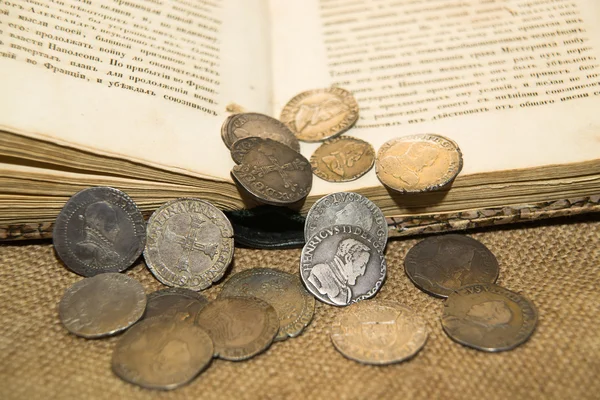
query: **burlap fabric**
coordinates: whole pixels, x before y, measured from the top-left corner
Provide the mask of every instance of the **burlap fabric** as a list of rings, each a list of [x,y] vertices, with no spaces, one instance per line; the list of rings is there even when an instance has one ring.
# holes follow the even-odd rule
[[[69,334],[61,325],[57,316],[57,305],[65,289],[81,278],[65,269],[56,258],[51,244],[0,245],[0,399],[287,399],[308,398],[331,399],[388,398],[411,399],[461,399],[472,398],[499,399],[598,399],[600,395],[600,303],[598,296],[600,281],[600,218],[596,215],[583,220],[539,225],[522,225],[517,228],[476,232],[471,235],[486,244],[497,257],[501,268],[498,284],[524,294],[536,304],[540,315],[538,327],[530,341],[513,351],[496,354],[478,352],[455,343],[444,334],[438,320],[444,303],[418,290],[404,274],[403,261],[406,251],[420,239],[393,241],[387,246],[388,278],[377,298],[404,303],[426,318],[430,333],[429,339],[422,352],[409,362],[383,367],[365,366],[346,359],[333,348],[328,335],[330,325],[340,309],[317,302],[314,320],[300,337],[275,344],[265,353],[246,362],[229,362],[215,359],[207,370],[188,386],[169,392],[145,390],[126,383],[114,376],[110,368],[111,354],[118,337],[99,340],[85,340]],[[297,273],[300,250],[272,251],[237,249],[231,273],[254,267],[270,267]],[[161,287],[141,262],[126,273],[141,281],[148,293]],[[220,290],[219,284],[203,293],[213,300]]]

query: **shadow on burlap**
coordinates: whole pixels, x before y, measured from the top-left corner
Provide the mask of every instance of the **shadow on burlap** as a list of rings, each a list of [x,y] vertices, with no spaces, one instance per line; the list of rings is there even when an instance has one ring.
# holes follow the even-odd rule
[[[444,334],[439,321],[444,302],[418,290],[404,274],[403,261],[405,254],[419,239],[391,241],[387,248],[388,277],[377,298],[404,303],[427,319],[430,335],[424,349],[409,362],[381,367],[365,366],[346,359],[333,348],[328,335],[330,325],[340,309],[317,302],[314,320],[300,337],[275,344],[265,353],[248,361],[235,363],[215,359],[207,370],[189,385],[171,392],[150,391],[126,383],[114,376],[110,368],[111,353],[119,337],[97,340],[85,340],[71,335],[61,326],[57,314],[57,305],[65,289],[81,278],[67,270],[56,258],[51,244],[0,245],[0,399],[6,399],[231,399],[294,399],[298,398],[353,399],[365,398],[444,399],[480,398],[493,399],[570,399],[597,398],[600,394],[600,301],[598,295],[600,280],[600,219],[596,216],[576,223],[524,225],[517,228],[478,232],[471,235],[483,243],[497,256],[500,266],[499,285],[523,294],[534,302],[540,314],[539,324],[530,341],[510,352],[488,354],[457,345]],[[271,267],[294,273],[298,271],[299,250],[263,251],[236,248],[235,263],[228,274],[255,267]],[[148,293],[163,287],[140,262],[126,273],[140,280]],[[203,293],[213,300],[221,289],[219,284]]]

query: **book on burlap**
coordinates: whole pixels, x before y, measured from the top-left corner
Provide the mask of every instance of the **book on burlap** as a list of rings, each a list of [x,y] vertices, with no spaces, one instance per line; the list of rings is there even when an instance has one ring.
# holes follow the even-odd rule
[[[205,198],[224,210],[248,208],[229,175],[234,164],[220,136],[220,127],[228,112],[244,109],[278,117],[286,101],[303,90],[333,86],[349,89],[359,102],[360,120],[347,134],[368,141],[377,149],[390,138],[419,133],[439,133],[459,143],[465,166],[449,190],[406,196],[386,190],[372,171],[354,182],[330,183],[314,178],[312,191],[299,212],[305,212],[321,196],[336,191],[356,191],[372,199],[388,217],[392,235],[452,229],[600,210],[600,5],[594,0],[463,1],[341,0],[189,0],[41,1],[27,0],[0,4],[0,239],[48,237],[58,213],[70,195],[88,186],[109,185],[126,191],[147,215],[169,199],[188,196]],[[319,144],[302,142],[302,152],[308,159]]]

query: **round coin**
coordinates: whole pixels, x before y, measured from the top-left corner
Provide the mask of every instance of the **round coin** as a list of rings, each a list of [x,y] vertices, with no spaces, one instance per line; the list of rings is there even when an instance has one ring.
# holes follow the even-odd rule
[[[209,202],[193,198],[183,198],[168,202],[153,213],[148,223],[147,243],[144,252],[144,258],[149,269],[157,279],[167,286],[180,287],[198,291],[207,288],[223,276],[233,257],[234,250],[233,229],[227,217],[218,209]]]
[[[201,372],[212,361],[214,350],[210,336],[203,330],[193,324],[186,323],[167,317],[156,317],[141,321],[126,332],[116,345],[112,358],[112,368],[115,374],[124,380],[145,388],[169,390],[179,387],[189,382]]]
[[[78,336],[91,339],[112,335],[128,328],[141,318],[146,306],[146,297],[142,285],[135,279],[123,274],[115,273],[105,273],[81,280],[66,290],[59,304],[59,318],[68,331]]]
[[[227,147],[231,150],[233,145],[237,140],[248,137],[258,137],[266,139],[271,139],[284,144],[297,152],[300,152],[300,145],[297,138],[294,135],[283,123],[278,120],[266,115],[257,113],[240,113],[229,117],[223,134],[222,129],[222,138]]]
[[[424,320],[407,307],[390,302],[380,302],[372,300],[355,304],[345,309],[343,313],[332,325],[331,340],[337,350],[348,358],[362,363],[380,365],[404,361],[412,357],[422,349],[428,337],[427,329]]]
[[[510,350],[525,342],[532,334],[537,323],[538,315],[533,303],[521,295],[493,284],[476,284],[463,287],[449,295],[444,305],[444,309],[441,321],[444,331],[454,340],[462,344],[482,351],[495,352]]]
[[[240,160],[240,165],[233,166],[232,175],[238,183],[260,202],[273,205],[285,205],[295,203],[303,199],[309,194],[312,184],[312,174],[308,160],[292,149],[276,141],[254,137],[249,137],[236,142],[234,160]]]
[[[178,288],[167,288],[151,293],[147,297],[146,311],[144,315],[145,319],[163,315],[172,317],[182,321],[188,321],[193,322],[199,312],[208,302],[206,298],[197,292],[188,289]]]
[[[417,287],[425,292],[438,297],[446,297],[456,290],[463,286],[476,283],[494,283],[499,275],[499,268],[497,260],[491,251],[480,242],[467,236],[454,234],[430,237],[420,242],[410,249],[405,258],[404,264],[406,274]]]
[[[377,154],[376,167],[376,173],[380,181],[389,188],[404,193],[416,193],[441,189],[451,184],[462,168],[462,154],[456,143],[442,136],[431,134],[421,134],[392,139],[382,145]]]
[[[233,296],[244,297],[255,297],[265,301],[273,306],[278,315],[280,328],[275,340],[284,340],[290,337],[297,337],[311,321],[314,313],[315,301],[314,297],[307,292],[297,276],[278,270],[267,268],[256,268],[243,271],[232,276],[224,285],[219,297],[229,297]]]
[[[221,126],[220,133],[221,131],[221,138],[229,150],[231,145],[229,142],[227,138],[228,138],[227,128],[229,124],[229,123],[235,114],[230,114],[232,115],[227,116],[225,120],[223,122]]]
[[[267,349],[273,341],[279,329],[279,321],[275,309],[263,300],[251,297],[222,297],[208,304],[197,316],[196,324],[208,332],[213,341],[215,349],[215,356],[232,361],[238,361],[248,359]]]
[[[326,141],[313,154],[310,160],[313,173],[321,179],[331,182],[346,182],[355,180],[361,177],[371,169],[374,163],[375,157],[375,152],[372,146],[368,143],[362,140],[347,136],[343,136]]]
[[[69,199],[57,217],[53,232],[53,244],[58,255],[68,268],[77,274],[88,277],[107,272],[120,272],[131,266],[140,255],[144,247],[146,232],[146,225],[141,213],[131,198],[120,190],[108,187],[93,187],[78,192]]]
[[[300,140],[308,142],[317,142],[337,136],[348,130],[358,120],[359,108],[357,102],[350,92],[341,88],[331,87],[333,88],[311,90],[300,93],[291,99],[283,108],[280,119],[296,136]]]
[[[303,281],[309,291],[320,300],[331,305],[345,306],[358,301],[372,297],[378,292],[386,276],[386,264],[381,245],[377,239],[360,227],[349,225],[335,225],[319,231],[309,239],[302,250],[300,264],[300,274]]]
[[[386,245],[388,237],[388,228],[387,223],[382,211],[372,202],[367,198],[359,194],[350,192],[340,192],[327,195],[315,202],[307,214],[304,231],[305,241],[307,241],[315,234],[322,229],[335,225],[354,225],[362,228],[376,238],[379,244],[379,248],[384,249]]]

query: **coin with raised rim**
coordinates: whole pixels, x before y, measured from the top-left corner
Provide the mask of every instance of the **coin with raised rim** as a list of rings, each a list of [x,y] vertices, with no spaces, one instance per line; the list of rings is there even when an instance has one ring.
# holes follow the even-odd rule
[[[279,341],[298,336],[311,321],[314,313],[315,299],[303,286],[298,276],[274,269],[268,268],[254,268],[237,273],[225,282],[219,297],[229,297],[233,296],[246,297],[255,297],[265,301],[273,306],[279,318],[280,324],[279,332],[275,339]]]
[[[180,288],[167,288],[150,293],[147,297],[146,311],[144,315],[144,319],[160,316],[169,316],[184,321],[193,322],[199,312],[208,302],[206,298],[197,292],[188,289]]]
[[[461,288],[449,295],[444,304],[443,314],[441,319],[442,327],[449,337],[459,343],[482,351],[495,352],[510,350],[520,345],[530,338],[537,323],[538,315],[534,304],[523,296],[494,284],[475,284]]]
[[[248,137],[258,137],[267,139],[271,139],[284,144],[297,152],[300,152],[300,145],[297,139],[287,126],[278,120],[266,115],[257,113],[241,113],[230,116],[226,121],[226,125],[222,132],[222,138],[227,147],[231,150],[234,143],[239,140]]]
[[[135,279],[126,275],[117,273],[105,273],[81,280],[76,283],[66,290],[59,304],[59,316],[62,323],[70,332],[78,336],[91,339],[113,335],[128,328],[141,318],[146,306],[146,297],[143,286]]]
[[[366,174],[373,167],[375,159],[375,152],[371,144],[359,139],[348,136],[341,136],[327,141],[317,148],[310,158],[313,173],[321,179],[331,182],[347,182],[355,180]]]
[[[233,257],[234,249],[233,229],[228,219],[222,212],[209,202],[193,198],[180,198],[166,203],[153,213],[148,222],[147,241],[144,256],[147,266],[154,276],[165,285],[176,287],[181,287],[197,291],[205,289],[215,282],[222,278]]]
[[[146,235],[146,225],[141,213],[131,198],[122,191],[109,187],[92,187],[78,192],[69,199],[57,217],[53,232],[53,244],[58,255],[68,268],[79,275],[88,276],[109,272],[120,272],[131,266],[137,259],[143,251]]]

